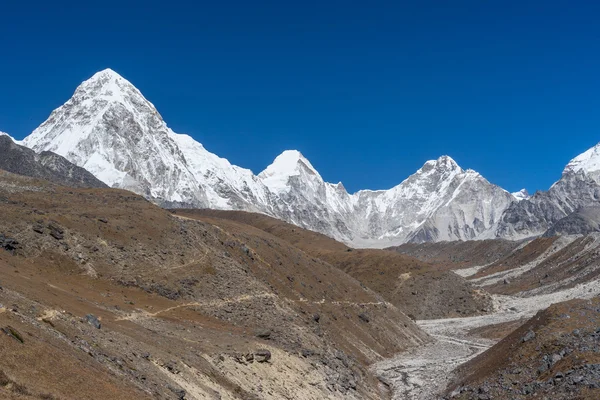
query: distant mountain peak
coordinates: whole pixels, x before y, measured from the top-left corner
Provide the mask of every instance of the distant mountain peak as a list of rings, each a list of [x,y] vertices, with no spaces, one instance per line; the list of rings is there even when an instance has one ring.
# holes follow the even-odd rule
[[[531,197],[528,191],[524,188],[517,192],[511,193],[514,198],[518,201],[526,200],[530,198]]]
[[[577,172],[581,170],[587,173],[597,172],[600,171],[600,143],[599,143],[571,160],[567,165],[564,170],[564,174],[571,172]]]
[[[349,194],[341,183],[333,184],[325,181],[307,158],[297,150],[284,150],[260,175],[236,166],[208,151],[191,136],[176,133],[169,129],[155,107],[127,80],[111,69],[104,69],[80,84],[71,98],[62,106],[53,111],[47,120],[22,142],[39,153],[48,150],[60,154],[75,164],[86,169],[109,186],[131,190],[165,206],[174,207],[178,206],[258,211],[359,246],[377,246],[397,244],[407,241],[471,239],[491,232],[501,214],[514,199],[509,193],[487,181],[471,170],[464,171],[451,157],[445,155],[425,163],[421,169],[390,190],[364,191]]]
[[[82,83],[79,87],[84,87],[92,85],[108,85],[118,83],[125,84],[133,86],[129,81],[124,78],[119,74],[113,70],[109,68],[103,70],[96,73]]]
[[[94,74],[91,79],[97,79],[101,77],[103,77],[122,78],[123,77],[110,68],[106,68]]]
[[[306,174],[310,176],[315,176],[318,180],[322,181],[322,177],[307,159],[298,150],[286,150],[276,157],[272,164],[259,174],[258,176],[264,183],[269,188],[277,191],[286,188],[290,177]]]
[[[442,171],[455,171],[462,172],[462,169],[450,156],[444,155],[435,160],[431,160],[427,161],[419,171],[424,172],[428,172],[433,170]]]
[[[81,101],[91,99],[101,101],[116,102],[126,104],[132,109],[140,104],[146,104],[155,111],[153,104],[149,102],[133,84],[111,69],[106,69],[96,73],[91,77],[80,84],[73,95],[72,100]]]

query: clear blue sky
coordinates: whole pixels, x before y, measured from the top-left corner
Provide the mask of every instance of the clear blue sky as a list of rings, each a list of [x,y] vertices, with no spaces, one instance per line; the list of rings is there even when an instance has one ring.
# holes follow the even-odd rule
[[[22,139],[49,116],[50,112],[69,98],[78,84],[98,70],[110,67],[134,83],[157,108],[174,131],[191,134],[208,149],[258,173],[285,149],[300,149],[328,181],[343,181],[349,190],[390,188],[429,160],[448,153],[464,168],[472,168],[510,191],[546,189],[557,179],[568,160],[600,141],[600,1],[407,1],[365,2],[333,1],[150,1],[34,1],[5,1],[0,8],[0,129]]]

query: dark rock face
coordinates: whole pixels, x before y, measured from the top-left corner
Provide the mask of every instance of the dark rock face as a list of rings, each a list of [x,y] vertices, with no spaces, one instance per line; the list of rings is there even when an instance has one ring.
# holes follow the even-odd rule
[[[360,313],[358,316],[358,318],[362,321],[369,324],[370,320],[369,316],[365,313]]]
[[[4,135],[0,135],[0,168],[9,172],[30,177],[47,180],[60,185],[81,188],[103,188],[108,187],[86,170],[71,163],[64,158],[54,153],[46,151],[39,154],[32,150],[14,143],[10,137]]]
[[[272,333],[270,330],[266,330],[266,329],[264,330],[258,330],[255,334],[256,337],[267,340],[271,338]]]
[[[167,387],[170,391],[174,393],[177,399],[182,400],[184,400],[186,397],[186,391],[180,388],[172,386],[173,385],[168,385]]]
[[[589,207],[583,207],[561,219],[550,228],[543,236],[553,236],[577,234],[587,234],[600,231],[600,206],[591,206]]]

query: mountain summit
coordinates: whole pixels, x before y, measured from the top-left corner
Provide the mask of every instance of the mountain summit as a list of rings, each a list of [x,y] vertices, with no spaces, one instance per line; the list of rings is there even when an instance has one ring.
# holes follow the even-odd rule
[[[564,175],[581,171],[588,175],[598,182],[600,183],[600,143],[599,143],[573,159],[568,163],[563,172]]]
[[[171,138],[172,132],[167,126],[153,105],[129,82],[112,70],[108,69],[97,73],[78,87],[72,97],[64,105],[53,111],[48,119],[30,135],[23,140],[23,144],[37,151],[48,150],[63,156],[72,162],[86,169],[110,186],[128,189],[151,198],[167,201],[182,201],[195,198],[202,198],[202,193],[189,169],[181,151]]]
[[[66,103],[52,112],[48,119],[22,142],[36,152],[51,151],[86,169],[109,186],[131,190],[165,206],[245,210],[264,213],[358,246],[380,247],[410,241],[462,240],[492,236],[501,214],[514,199],[509,193],[490,183],[475,171],[462,169],[449,155],[427,162],[417,172],[390,190],[364,190],[349,195],[342,185],[325,182],[314,166],[298,150],[285,150],[258,176],[208,151],[190,136],[172,132],[155,107],[128,81],[113,70],[107,69],[95,74],[80,85]]]

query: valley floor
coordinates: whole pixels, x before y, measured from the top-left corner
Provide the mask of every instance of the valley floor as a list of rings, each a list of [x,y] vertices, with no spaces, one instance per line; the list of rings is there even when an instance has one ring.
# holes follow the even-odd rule
[[[494,312],[488,315],[469,317],[418,321],[418,325],[435,340],[429,344],[410,350],[378,363],[372,367],[376,375],[392,389],[393,399],[414,400],[429,400],[442,397],[442,393],[446,388],[453,376],[452,371],[460,365],[468,361],[497,343],[500,337],[493,339],[481,337],[480,332],[499,330],[505,324],[523,322],[535,315],[538,311],[546,308],[555,303],[573,299],[587,299],[600,295],[600,281],[594,281],[554,293],[527,297],[493,295],[494,303]]]

